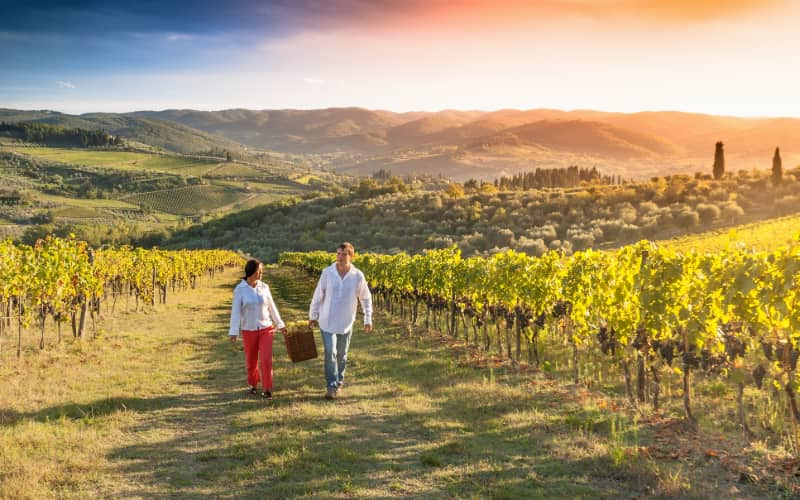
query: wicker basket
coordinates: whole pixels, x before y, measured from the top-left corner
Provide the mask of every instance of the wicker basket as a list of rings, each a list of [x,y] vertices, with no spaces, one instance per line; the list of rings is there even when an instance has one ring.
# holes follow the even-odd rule
[[[284,336],[287,351],[291,361],[295,363],[315,358],[318,356],[313,330],[307,324],[299,323],[291,323],[287,325],[287,330]]]

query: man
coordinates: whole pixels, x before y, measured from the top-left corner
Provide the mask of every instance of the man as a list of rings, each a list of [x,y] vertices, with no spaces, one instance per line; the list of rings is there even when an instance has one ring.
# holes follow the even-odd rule
[[[334,399],[341,394],[353,324],[355,320],[359,300],[364,314],[364,330],[368,335],[372,330],[372,308],[371,295],[364,274],[353,265],[354,249],[352,244],[345,242],[337,247],[336,262],[323,270],[311,301],[309,313],[309,326],[313,327],[320,326],[324,345],[324,357],[327,399]]]

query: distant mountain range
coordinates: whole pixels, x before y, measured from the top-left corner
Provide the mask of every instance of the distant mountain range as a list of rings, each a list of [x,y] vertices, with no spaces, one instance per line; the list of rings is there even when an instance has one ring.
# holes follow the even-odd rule
[[[230,110],[209,112],[188,110],[142,111],[130,115],[180,123],[254,147],[301,153],[320,153],[336,151],[376,152],[388,149],[437,145],[459,145],[480,140],[488,144],[513,141],[519,144],[538,145],[571,152],[580,151],[606,156],[622,157],[680,155],[699,156],[712,154],[716,140],[726,141],[732,154],[759,154],[772,151],[778,145],[788,149],[800,149],[800,119],[782,118],[755,119],[674,112],[644,112],[631,114],[590,111],[563,111],[543,109],[525,111],[505,110],[491,112],[456,111],[396,113],[355,108],[332,108],[320,110]]]
[[[257,110],[235,109],[220,111],[168,110],[114,114],[64,115],[59,113],[0,110],[0,121],[25,115],[37,121],[74,126],[100,126],[116,134],[132,133],[136,140],[175,150],[247,147],[296,154],[329,155],[337,170],[361,175],[386,167],[399,174],[437,173],[461,179],[469,177],[489,178],[534,168],[575,164],[588,167],[594,165],[612,172],[634,177],[710,169],[715,141],[724,141],[729,168],[768,168],[775,148],[780,146],[785,162],[800,161],[800,118],[740,118],[676,112],[611,113],[587,110],[565,111],[542,109],[528,110],[412,112],[400,113],[353,108],[333,108],[316,110]]]

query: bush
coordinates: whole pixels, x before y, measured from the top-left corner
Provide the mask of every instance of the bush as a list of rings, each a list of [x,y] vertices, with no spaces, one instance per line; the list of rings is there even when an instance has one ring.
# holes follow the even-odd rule
[[[700,218],[697,212],[692,210],[685,210],[677,214],[676,219],[678,226],[684,229],[690,229],[697,226],[699,224]]]
[[[630,224],[636,222],[637,218],[637,212],[635,208],[629,203],[624,203],[617,208],[617,215],[624,223]]]
[[[525,236],[521,236],[517,242],[517,250],[525,253],[529,255],[539,257],[545,253],[548,249],[548,248],[543,239],[539,238],[535,239],[531,239]]]
[[[638,211],[641,216],[645,216],[649,214],[653,213],[659,210],[658,205],[654,202],[650,201],[646,201],[639,204]]]
[[[730,220],[731,223],[734,223],[738,219],[744,215],[744,210],[737,203],[733,201],[725,202],[721,207],[721,216],[726,220]]]
[[[603,220],[597,221],[597,224],[602,231],[603,234],[606,241],[613,240],[618,237],[621,231],[625,224],[622,220],[616,219],[610,220]]]
[[[641,231],[639,227],[633,224],[625,224],[622,228],[620,232],[620,239],[627,241],[636,241],[641,239]]]
[[[548,241],[553,240],[557,238],[557,230],[555,226],[551,224],[541,226],[532,228],[528,232],[528,236],[533,239],[542,239]]]
[[[497,229],[492,231],[487,235],[491,244],[500,247],[509,247],[514,239],[514,235],[513,231],[507,228]]]
[[[714,201],[727,201],[729,198],[729,194],[727,190],[723,188],[716,188],[709,193],[708,198]]]
[[[777,212],[781,215],[785,215],[794,213],[800,210],[800,197],[792,195],[788,195],[790,196],[785,196],[775,202],[775,208]]]
[[[720,217],[720,209],[716,205],[710,204],[704,204],[702,203],[697,205],[696,210],[700,220],[705,224],[709,224]]]
[[[563,252],[567,255],[572,254],[573,250],[572,243],[567,240],[554,240],[549,243],[548,247],[552,250],[558,250]]]
[[[581,250],[589,248],[594,244],[595,240],[594,235],[588,232],[582,232],[577,234],[570,238],[572,245],[575,250]]]

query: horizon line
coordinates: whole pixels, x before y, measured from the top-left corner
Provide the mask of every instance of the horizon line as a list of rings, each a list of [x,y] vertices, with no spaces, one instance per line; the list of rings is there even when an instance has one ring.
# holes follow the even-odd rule
[[[586,112],[629,115],[652,113],[678,113],[682,114],[743,119],[800,119],[800,116],[782,115],[747,115],[721,114],[699,111],[690,111],[678,109],[645,109],[634,111],[623,111],[594,108],[575,108],[569,109],[553,107],[520,108],[506,107],[491,109],[474,109],[444,108],[434,110],[414,109],[401,111],[387,108],[372,108],[356,105],[341,105],[337,106],[303,108],[299,107],[285,107],[263,108],[232,107],[212,109],[186,107],[146,108],[135,109],[127,111],[84,111],[79,113],[64,111],[53,108],[21,108],[0,106],[0,110],[28,112],[48,112],[76,116],[99,114],[113,114],[160,113],[171,111],[201,112],[216,113],[230,111],[250,111],[259,112],[282,111],[308,111],[353,110],[360,110],[374,112],[385,112],[397,114],[437,114],[449,112],[466,113],[478,113],[487,114],[508,111],[524,112],[547,111],[566,113],[577,113]]]

